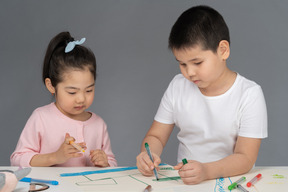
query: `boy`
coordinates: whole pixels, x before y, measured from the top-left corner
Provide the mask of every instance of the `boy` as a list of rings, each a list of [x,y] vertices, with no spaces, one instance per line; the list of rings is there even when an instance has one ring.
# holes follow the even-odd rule
[[[137,166],[140,172],[147,177],[153,175],[153,168],[158,166],[161,161],[160,156],[175,125],[179,128],[178,138],[179,144],[177,161],[180,162],[174,168],[179,170],[179,174],[185,184],[196,184],[205,180],[232,176],[246,173],[252,168],[256,161],[262,138],[267,137],[267,116],[265,100],[260,86],[231,70],[225,65],[230,53],[230,45],[229,30],[222,16],[215,10],[206,6],[197,6],[189,9],[180,16],[172,28],[169,39],[169,46],[180,66],[181,74],[176,75],[170,84],[163,97],[152,125],[145,137],[142,144],[142,151],[137,157]],[[153,156],[154,164],[150,159],[145,150],[144,143],[148,142]],[[189,160],[184,166],[180,161],[185,158]]]

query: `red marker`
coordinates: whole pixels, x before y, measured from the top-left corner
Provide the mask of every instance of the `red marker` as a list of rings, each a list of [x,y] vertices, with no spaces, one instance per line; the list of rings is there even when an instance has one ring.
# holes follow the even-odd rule
[[[257,175],[251,180],[247,183],[247,187],[251,187],[252,183],[253,184],[260,179],[262,175],[260,174]]]

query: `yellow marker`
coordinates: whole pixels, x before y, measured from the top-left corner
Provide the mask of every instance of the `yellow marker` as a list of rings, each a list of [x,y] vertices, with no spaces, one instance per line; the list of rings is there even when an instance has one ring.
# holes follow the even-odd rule
[[[73,142],[75,141],[69,141],[69,145],[70,144],[77,149],[82,152],[86,152],[85,151],[82,147],[75,143]]]

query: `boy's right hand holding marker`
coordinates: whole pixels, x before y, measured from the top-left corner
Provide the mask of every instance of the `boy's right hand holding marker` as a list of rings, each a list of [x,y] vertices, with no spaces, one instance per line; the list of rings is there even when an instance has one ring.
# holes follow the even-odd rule
[[[172,133],[174,126],[174,124],[166,124],[160,123],[154,120],[149,131],[147,133],[142,143],[141,152],[137,157],[137,161],[136,166],[137,164],[138,169],[143,175],[148,176],[152,176],[154,167],[159,171],[159,167],[158,167],[161,162],[160,156],[163,150],[163,149],[167,142],[171,133]],[[154,163],[151,160],[145,148],[145,143],[149,143],[150,148]],[[167,130],[165,131],[162,130]]]
[[[142,151],[137,157],[137,161],[136,165],[137,165],[139,171],[145,176],[152,176],[154,174],[153,171],[153,170],[155,166],[158,171],[159,169],[159,167],[158,167],[161,162],[161,161],[160,157],[156,154],[152,152],[152,156],[154,161],[154,164],[151,160],[147,152],[146,151]]]
[[[177,164],[174,168],[175,170],[179,170],[179,175],[184,183],[189,185],[193,184],[197,184],[207,179],[206,172],[204,164],[197,161],[191,160],[189,160],[187,164],[184,165],[182,162]],[[159,168],[160,167],[158,167],[161,162],[160,158],[157,154],[153,153],[152,154],[154,160],[154,164],[151,160],[149,156],[146,151],[142,151],[137,157],[137,161],[136,165],[137,165],[139,171],[145,176],[153,176],[153,170],[155,166],[158,172]]]

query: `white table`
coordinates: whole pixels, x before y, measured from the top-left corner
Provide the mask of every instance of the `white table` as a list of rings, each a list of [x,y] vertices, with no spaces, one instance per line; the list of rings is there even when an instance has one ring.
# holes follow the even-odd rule
[[[60,183],[56,186],[51,185],[47,192],[63,192],[70,191],[68,192],[95,191],[124,191],[143,192],[144,189],[149,183],[152,187],[152,192],[164,192],[175,191],[180,192],[185,191],[210,192],[224,192],[229,191],[228,186],[233,182],[239,179],[240,177],[244,176],[248,179],[242,185],[251,192],[261,192],[288,191],[288,167],[256,167],[246,174],[233,177],[205,181],[197,185],[185,185],[181,180],[163,181],[161,182],[153,181],[154,177],[145,177],[140,174],[137,169],[130,170],[126,171],[110,172],[105,173],[75,176],[65,177],[61,177],[60,174],[65,173],[77,173],[86,171],[105,170],[111,169],[111,168],[105,169],[101,169],[93,167],[37,167],[33,167],[31,173],[26,177],[49,180],[56,180]],[[162,178],[174,176],[177,176],[177,171],[169,170],[161,170],[158,177]],[[29,188],[29,183],[19,182],[14,192],[27,192]],[[259,173],[262,173],[262,178],[251,187],[250,188],[246,187],[246,183]],[[0,167],[1,170],[6,169],[12,170],[14,171],[18,169],[17,167]],[[232,191],[239,191],[236,189]]]

